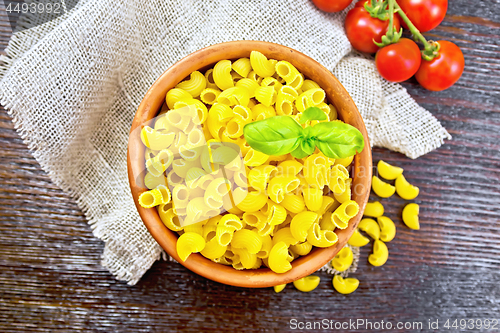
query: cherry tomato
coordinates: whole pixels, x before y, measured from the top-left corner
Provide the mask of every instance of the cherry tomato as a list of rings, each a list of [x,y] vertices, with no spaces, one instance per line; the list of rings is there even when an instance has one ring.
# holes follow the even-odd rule
[[[353,47],[358,51],[370,53],[374,53],[380,48],[372,42],[374,41],[380,42],[383,35],[387,32],[389,24],[389,20],[383,21],[376,18],[372,18],[363,6],[366,0],[357,3],[355,7],[350,10],[347,15],[345,21],[345,27],[347,36]],[[400,26],[399,19],[395,15],[393,23],[395,31],[400,31]]]
[[[448,5],[448,0],[397,0],[397,2],[405,14],[420,32],[426,32],[438,26],[445,17]],[[401,18],[400,20],[404,28],[408,29],[406,24]]]
[[[431,61],[422,60],[420,67],[415,76],[418,82],[426,89],[434,91],[440,91],[448,88],[454,84],[462,75],[464,68],[464,57],[462,52],[458,46],[451,42],[447,41],[437,41],[440,46],[439,55]]]
[[[407,38],[401,38],[397,43],[391,44],[382,48],[377,51],[375,59],[377,68],[381,76],[389,81],[396,82],[402,82],[412,77],[416,73],[420,66],[421,62],[421,54],[418,45],[413,41]]]
[[[353,1],[351,0],[312,0],[313,2],[320,10],[331,13],[334,12],[338,12],[343,10]]]

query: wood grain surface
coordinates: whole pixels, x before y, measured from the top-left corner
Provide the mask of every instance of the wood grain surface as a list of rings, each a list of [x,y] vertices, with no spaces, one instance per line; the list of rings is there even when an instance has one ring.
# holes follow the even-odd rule
[[[500,321],[495,330],[443,328],[446,320],[465,319],[500,319],[500,4],[498,0],[474,1],[450,0],[447,16],[441,26],[426,34],[430,38],[451,40],[462,48],[466,63],[465,72],[457,84],[444,92],[429,92],[418,86],[415,80],[404,83],[411,95],[438,118],[454,137],[441,148],[416,160],[384,149],[374,148],[374,164],[381,159],[403,167],[409,181],[420,187],[421,193],[416,201],[421,207],[421,231],[412,231],[404,226],[400,217],[405,202],[397,197],[381,200],[397,227],[396,239],[388,244],[390,256],[386,265],[374,268],[368,264],[369,246],[362,248],[359,269],[354,275],[360,280],[360,288],[353,294],[345,296],[334,292],[329,274],[318,273],[322,280],[317,290],[302,294],[290,285],[278,295],[270,289],[248,289],[226,286],[201,278],[178,264],[158,261],[135,287],[116,281],[99,263],[104,244],[94,237],[75,201],[56,187],[34,159],[14,129],[10,117],[2,107],[0,115],[0,332],[20,331],[65,332],[80,330],[114,332],[186,331],[190,332],[221,331],[247,332],[260,331],[296,331],[290,323],[327,320],[346,322],[362,319],[373,322],[421,322],[423,329],[395,329],[390,332],[435,331],[428,328],[428,321],[439,321],[439,332],[500,332]],[[0,23],[0,43],[2,51],[6,46],[10,35],[10,27],[3,14]],[[372,332],[364,326],[354,329],[350,326],[341,332]]]

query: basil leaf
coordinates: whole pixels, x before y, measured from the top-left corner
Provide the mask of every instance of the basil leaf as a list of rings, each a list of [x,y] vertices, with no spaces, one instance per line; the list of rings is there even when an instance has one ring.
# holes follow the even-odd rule
[[[322,110],[317,107],[308,107],[302,114],[300,120],[299,120],[301,124],[305,124],[307,121],[316,120],[327,120],[327,116],[326,115]]]
[[[300,145],[295,149],[295,150],[291,152],[291,154],[294,158],[301,159],[309,155],[310,155],[303,151]]]
[[[308,138],[310,139],[305,139],[301,141],[300,148],[308,155],[310,155],[314,153],[316,146],[313,138]]]
[[[311,132],[312,135],[315,139],[315,144],[325,156],[336,159],[350,157],[363,150],[364,146],[364,140],[363,136],[359,130],[352,126],[339,121],[329,122],[319,123],[313,126]]]
[[[275,116],[269,118],[246,124],[243,130],[245,141],[254,149],[268,155],[284,155],[293,151],[299,146],[302,138],[302,127],[292,118],[288,116]]]

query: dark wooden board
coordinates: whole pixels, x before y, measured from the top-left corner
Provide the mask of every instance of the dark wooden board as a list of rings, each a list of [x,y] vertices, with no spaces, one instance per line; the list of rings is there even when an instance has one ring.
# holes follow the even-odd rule
[[[456,85],[442,93],[423,90],[413,79],[404,84],[412,96],[437,117],[454,137],[441,148],[415,161],[381,148],[374,149],[374,163],[381,159],[403,167],[409,181],[421,188],[421,194],[416,201],[421,205],[421,231],[411,231],[402,224],[400,217],[404,201],[395,197],[383,200],[387,213],[397,224],[397,238],[389,244],[390,258],[386,265],[378,268],[368,265],[369,246],[363,248],[358,272],[354,275],[362,282],[354,294],[345,296],[334,292],[329,274],[318,273],[322,280],[317,290],[306,295],[289,286],[278,295],[270,289],[245,289],[226,286],[201,278],[175,263],[158,261],[135,287],[118,282],[99,263],[104,244],[94,237],[75,201],[56,187],[34,159],[15,131],[7,113],[2,107],[0,116],[0,331],[66,331],[82,329],[94,331],[130,331],[139,332],[185,330],[193,332],[208,331],[293,331],[290,321],[294,318],[298,322],[329,320],[346,322],[364,319],[373,322],[423,322],[423,331],[428,331],[428,320],[439,321],[440,331],[446,332],[443,326],[447,319],[500,319],[500,6],[497,0],[477,1],[451,0],[447,17],[441,26],[426,34],[430,39],[449,39],[462,47],[466,63],[464,75]],[[3,14],[0,26],[0,46],[4,50],[11,33]],[[452,328],[448,331],[477,332],[481,329],[465,330]],[[358,330],[342,330],[346,332],[364,332],[361,325]],[[500,325],[489,332],[500,332]]]

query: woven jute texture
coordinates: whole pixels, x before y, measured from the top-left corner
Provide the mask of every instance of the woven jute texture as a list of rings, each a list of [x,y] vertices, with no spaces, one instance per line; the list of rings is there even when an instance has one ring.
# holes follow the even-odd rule
[[[201,48],[217,43],[235,40],[258,40],[279,43],[303,52],[334,72],[352,96],[364,119],[373,145],[385,147],[416,158],[440,146],[449,134],[430,113],[418,106],[400,85],[385,82],[377,73],[373,60],[354,53],[344,32],[343,23],[347,10],[337,14],[327,14],[316,9],[310,0],[250,1],[217,0],[207,1],[177,0],[162,1],[156,0],[81,0],[72,10],[48,22],[39,13],[22,16],[18,25],[22,30],[13,34],[0,68],[0,100],[12,116],[15,126],[37,160],[55,183],[74,197],[84,212],[95,235],[106,243],[101,263],[119,279],[134,285],[154,262],[161,257],[162,250],[143,225],[133,203],[127,179],[126,150],[129,130],[135,112],[148,88],[168,68],[183,57]]]

